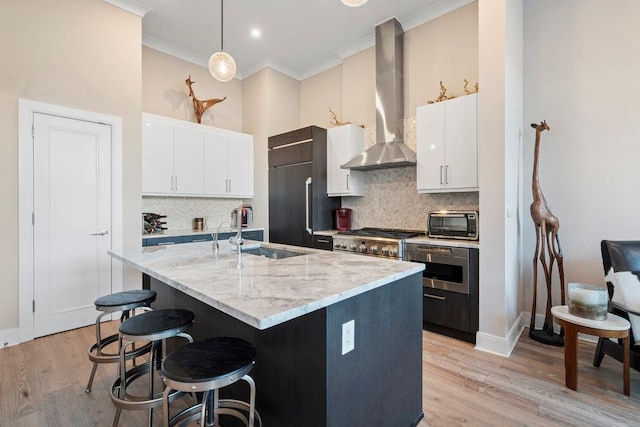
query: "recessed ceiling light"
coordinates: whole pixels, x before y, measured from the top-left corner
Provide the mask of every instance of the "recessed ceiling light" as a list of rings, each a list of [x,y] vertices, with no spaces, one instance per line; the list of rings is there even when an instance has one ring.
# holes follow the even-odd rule
[[[261,36],[261,31],[258,29],[252,29],[251,32],[251,36],[255,38],[260,38]]]

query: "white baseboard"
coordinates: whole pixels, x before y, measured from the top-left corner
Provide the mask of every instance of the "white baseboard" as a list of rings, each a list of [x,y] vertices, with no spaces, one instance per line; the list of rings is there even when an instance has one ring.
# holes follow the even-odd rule
[[[505,337],[499,337],[479,332],[476,335],[476,349],[505,357],[509,357],[519,338],[525,326],[523,319],[523,314],[522,312]]]
[[[19,334],[19,328],[11,328],[13,329],[8,329],[0,331],[0,348],[3,348],[19,344],[20,343]]]

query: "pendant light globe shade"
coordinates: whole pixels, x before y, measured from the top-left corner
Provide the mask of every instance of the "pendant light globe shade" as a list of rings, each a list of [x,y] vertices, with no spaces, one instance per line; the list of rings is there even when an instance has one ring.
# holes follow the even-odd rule
[[[343,4],[344,4],[351,7],[357,7],[362,5],[368,1],[366,0],[341,0]]]
[[[233,58],[228,54],[223,51],[213,53],[208,62],[208,67],[211,74],[214,78],[222,82],[227,82],[234,78],[236,71],[236,64]]]

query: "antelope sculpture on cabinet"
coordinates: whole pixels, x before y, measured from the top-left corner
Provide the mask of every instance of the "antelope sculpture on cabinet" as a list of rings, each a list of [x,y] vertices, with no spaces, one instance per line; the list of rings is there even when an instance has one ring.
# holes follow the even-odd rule
[[[540,141],[542,131],[550,129],[545,120],[538,124],[530,124],[536,131],[533,168],[532,185],[533,202],[530,206],[530,213],[535,226],[536,234],[536,245],[533,260],[533,301],[531,315],[530,330],[529,334],[531,338],[543,343],[560,346],[564,344],[562,336],[554,335],[551,312],[552,300],[552,274],[555,262],[557,262],[561,291],[561,304],[565,305],[565,292],[563,262],[563,257],[558,234],[560,224],[559,220],[549,209],[540,185],[539,178]],[[537,270],[538,258],[542,266],[545,276],[547,295],[544,324],[542,330],[535,330],[536,305],[537,293]],[[547,263],[547,254],[549,258],[549,263]]]
[[[221,99],[217,98],[205,100],[201,100],[197,99],[191,85],[196,82],[191,80],[190,76],[184,81],[189,88],[189,95],[192,99],[193,104],[197,123],[201,123],[201,119],[203,114],[207,109],[220,102],[224,101],[227,98],[225,97]]]

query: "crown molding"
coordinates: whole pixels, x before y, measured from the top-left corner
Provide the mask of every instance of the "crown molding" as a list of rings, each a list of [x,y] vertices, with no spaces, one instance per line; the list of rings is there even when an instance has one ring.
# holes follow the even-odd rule
[[[243,78],[248,77],[260,71],[265,68],[270,68],[298,81],[301,81],[300,75],[288,67],[281,64],[275,61],[267,60],[255,65],[248,70],[243,74]]]
[[[405,32],[432,20],[453,11],[474,1],[475,0],[442,0],[442,1],[405,19],[401,23]]]
[[[104,0],[104,1],[122,9],[129,12],[134,14],[142,18],[149,12],[154,9],[149,8],[138,3],[133,0]]]
[[[299,80],[301,81],[320,73],[334,67],[342,64],[344,58],[336,58],[329,60],[308,69],[299,75]]]
[[[169,55],[208,69],[208,59],[194,53],[148,36],[142,36],[142,45]],[[242,80],[244,77],[239,72],[233,78]]]

